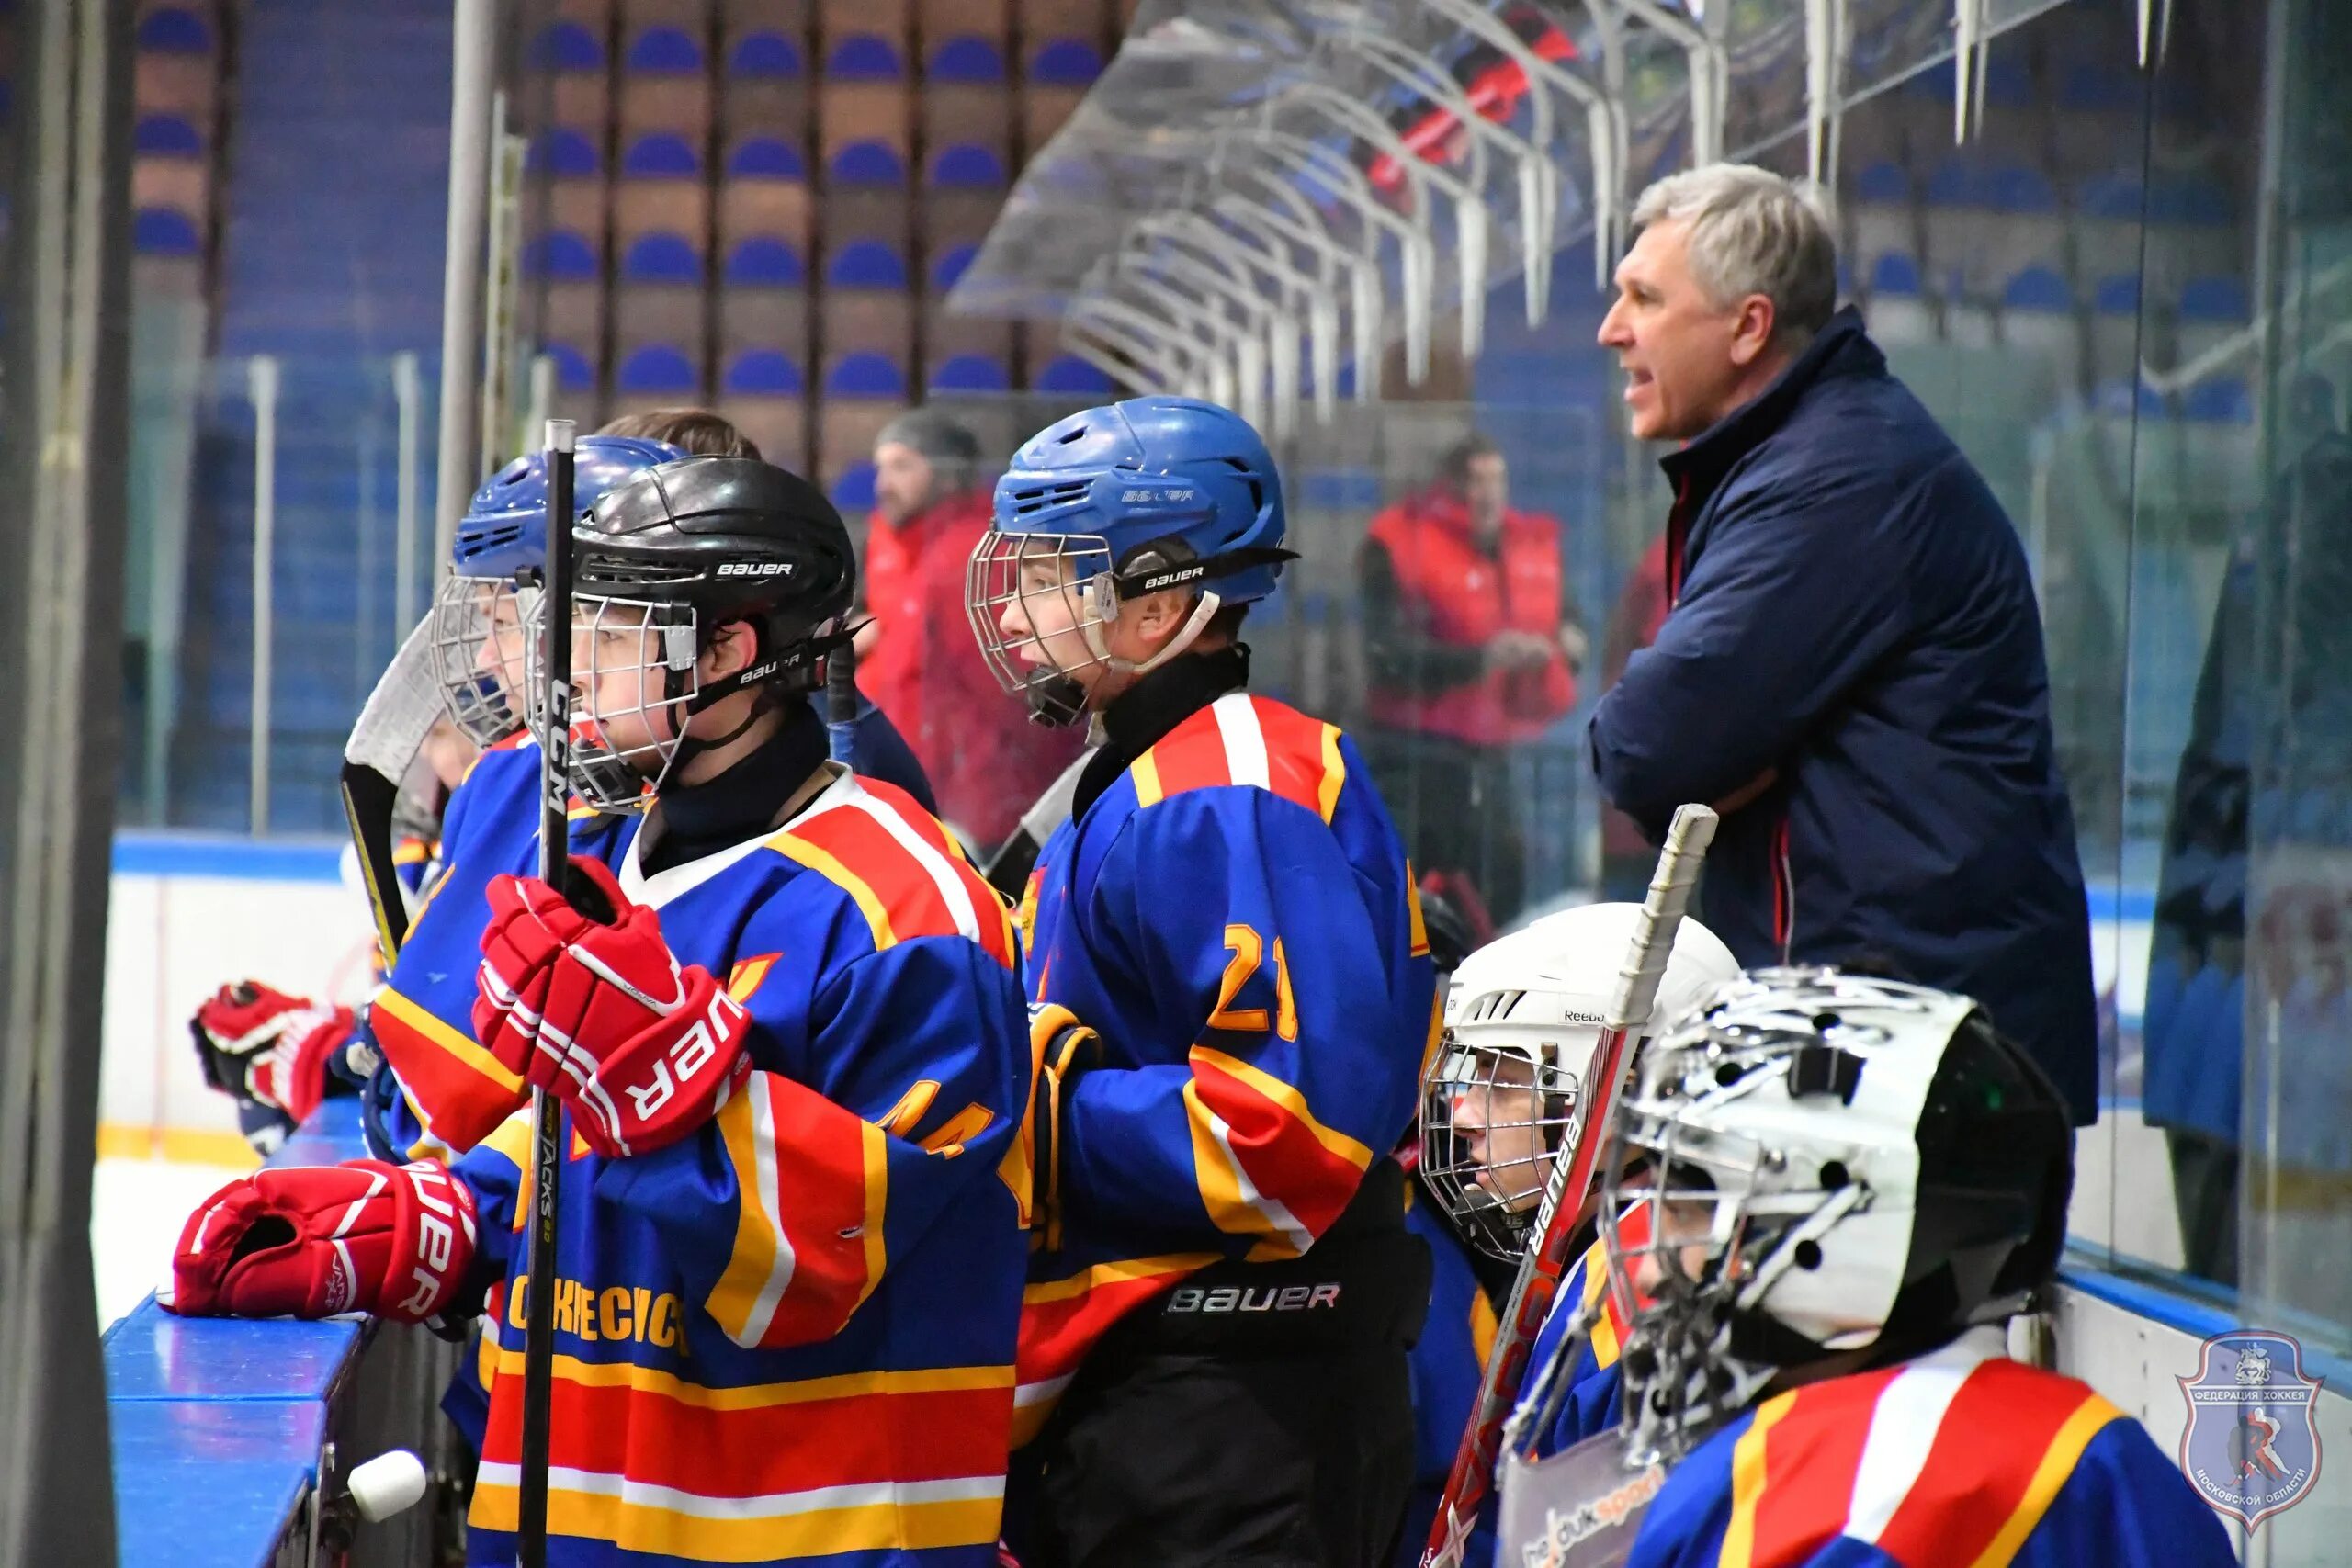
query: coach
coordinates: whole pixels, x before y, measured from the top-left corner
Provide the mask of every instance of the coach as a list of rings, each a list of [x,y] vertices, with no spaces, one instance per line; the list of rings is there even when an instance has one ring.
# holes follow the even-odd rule
[[[1681,445],[1661,461],[1675,494],[1667,531],[1668,613],[1653,646],[1634,655],[1589,723],[1592,758],[1603,794],[1657,838],[1679,802],[1711,801],[1724,815],[1702,888],[1707,920],[1745,964],[1875,960],[1920,983],[1970,994],[2034,1052],[2086,1124],[2096,1114],[2096,1029],[2087,918],[2069,800],[2054,762],[2046,667],[2034,592],[2016,531],[1975,469],[1887,367],[1853,310],[1836,310],[1835,246],[1821,210],[1788,180],[1754,167],[1717,164],[1661,180],[1643,195],[1599,342],[1619,356],[1633,434]]]

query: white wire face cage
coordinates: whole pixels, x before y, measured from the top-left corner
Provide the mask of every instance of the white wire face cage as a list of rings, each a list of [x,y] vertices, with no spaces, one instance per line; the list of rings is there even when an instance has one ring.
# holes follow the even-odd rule
[[[1081,672],[1112,664],[1106,630],[1118,618],[1119,607],[1109,546],[1102,536],[989,531],[977,546],[967,566],[967,609],[972,628],[989,668],[1005,693],[1026,697],[1037,717],[1055,723],[1070,723],[1083,710],[1085,691]]]
[[[644,600],[597,597],[574,599],[572,624],[572,662],[567,761],[570,788],[583,803],[602,812],[630,812],[647,809],[675,761],[699,690],[697,615],[691,606]],[[544,739],[548,724],[537,615],[533,613],[526,659],[533,731]]]
[[[1448,1027],[1424,1081],[1418,1170],[1463,1240],[1498,1260],[1516,1262],[1523,1253],[1556,1156],[1577,1138],[1582,1090],[1578,1076],[1560,1066],[1561,1046],[1480,1043],[1474,1030]]]
[[[518,694],[526,690],[536,649],[536,589],[517,589],[509,579],[450,576],[440,582],[431,612],[430,648],[434,678],[440,687],[444,709],[455,728],[479,749],[503,741],[524,724],[524,705]]]

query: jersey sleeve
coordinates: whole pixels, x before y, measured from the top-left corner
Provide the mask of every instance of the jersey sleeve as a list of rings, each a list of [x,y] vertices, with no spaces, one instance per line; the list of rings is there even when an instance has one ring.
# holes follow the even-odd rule
[[[2117,1568],[2227,1568],[2236,1561],[2228,1532],[2172,1458],[2159,1450],[2140,1422],[2122,1416],[2108,1421],[2089,1441],[2011,1560],[2019,1568],[2057,1568],[2097,1562]]]
[[[1418,1018],[1403,1029],[1395,1014],[1391,934],[1377,930],[1357,874],[1331,831],[1310,811],[1261,789],[1230,787],[1188,792],[1136,813],[1103,856],[1088,919],[1143,979],[1154,1016],[1187,1026],[1193,1038],[1184,1062],[1088,1071],[1067,1095],[1060,1135],[1064,1205],[1106,1228],[1127,1226],[1254,1260],[1302,1255],[1347,1206],[1371,1162],[1392,1149],[1410,1117],[1419,1066]],[[1116,1028],[1118,1020],[1088,1020],[1098,1031]]]
[[[978,943],[958,937],[916,937],[844,962],[818,987],[807,1019],[809,1080],[760,1069],[696,1136],[645,1156],[603,1163],[597,1192],[654,1221],[668,1240],[686,1290],[739,1346],[772,1348],[823,1341],[838,1332],[969,1182],[993,1182],[1025,1100],[1028,1052],[1023,1003],[1013,970]],[[763,1026],[763,987],[745,1002],[755,1030]]]

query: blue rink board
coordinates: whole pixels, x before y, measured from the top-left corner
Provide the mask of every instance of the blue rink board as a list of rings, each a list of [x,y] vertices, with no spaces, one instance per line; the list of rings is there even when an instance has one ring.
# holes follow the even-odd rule
[[[123,1568],[265,1568],[313,1483],[332,1411],[368,1336],[360,1323],[181,1319],[161,1310],[151,1296],[107,1332],[104,1340],[119,1561]],[[331,1163],[365,1155],[358,1134],[329,1134],[316,1117],[269,1162],[279,1165]],[[349,1122],[347,1100],[335,1121]]]

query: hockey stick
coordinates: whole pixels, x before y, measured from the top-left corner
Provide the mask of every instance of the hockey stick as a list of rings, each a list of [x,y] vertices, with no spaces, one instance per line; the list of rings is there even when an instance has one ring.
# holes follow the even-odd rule
[[[393,857],[395,811],[401,782],[444,708],[431,666],[432,614],[411,631],[369,695],[346,742],[339,788],[377,930],[383,964],[389,969],[406,936],[410,919]]]
[[[557,1235],[557,1198],[562,1151],[560,1106],[543,1088],[531,1095],[534,1161],[533,1221],[528,1250],[517,1527],[517,1568],[546,1568]],[[568,831],[570,709],[571,702],[574,423],[552,418],[545,425],[548,480],[547,562],[542,587],[540,630],[545,709],[541,729],[542,781],[539,877],[560,891],[570,884]]]
[[[855,737],[860,701],[854,680],[856,655],[854,644],[845,638],[826,656],[826,712],[830,759],[854,770]]]
[[[1469,1536],[1492,1485],[1503,1425],[1516,1401],[1535,1337],[1547,1317],[1567,1263],[1567,1248],[1596,1174],[1634,1041],[1646,1027],[1672,945],[1719,818],[1704,805],[1679,807],[1670,825],[1605,1024],[1594,1049],[1576,1141],[1555,1157],[1534,1229],[1538,1239],[1521,1262],[1471,1416],[1446,1484],[1421,1562],[1424,1568],[1459,1568]]]
[[[1091,747],[1080,754],[1023,816],[1015,829],[981,870],[985,880],[1007,897],[1017,901],[1023,897],[1026,882],[1044,845],[1071,814],[1080,776],[1095,753]]]

